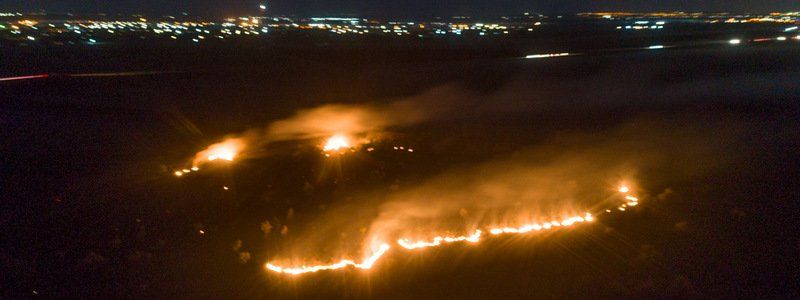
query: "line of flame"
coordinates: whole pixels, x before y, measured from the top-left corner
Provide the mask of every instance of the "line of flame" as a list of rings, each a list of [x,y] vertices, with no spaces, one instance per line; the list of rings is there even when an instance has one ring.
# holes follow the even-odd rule
[[[477,230],[470,235],[465,236],[449,237],[444,237],[440,236],[434,237],[431,242],[421,241],[413,242],[408,239],[403,238],[398,240],[397,242],[401,247],[412,250],[415,249],[431,247],[440,246],[442,242],[447,243],[464,242],[475,243],[479,242],[482,234],[482,230]]]
[[[281,267],[267,262],[266,269],[274,272],[295,275],[318,272],[319,271],[341,269],[350,266],[360,269],[370,269],[381,258],[387,253],[390,248],[389,244],[383,243],[376,252],[361,263],[356,263],[351,260],[342,260],[337,263],[326,265],[304,266],[291,268]],[[529,224],[518,227],[500,227],[490,228],[489,231],[492,235],[509,234],[524,234],[533,231],[538,231],[555,229],[559,227],[569,227],[581,223],[591,222],[595,219],[591,213],[587,212],[581,216],[575,216],[558,221]],[[437,247],[443,244],[462,242],[466,242],[473,244],[480,242],[483,232],[479,229],[468,235],[460,236],[437,236],[429,241],[415,241],[405,238],[397,239],[397,244],[402,247],[410,250],[433,247]],[[620,211],[624,211],[629,207],[638,205],[638,198],[628,194],[628,187],[622,187],[620,192],[625,194],[625,199],[629,201],[617,207]]]
[[[524,225],[520,227],[502,227],[489,229],[489,232],[494,235],[505,234],[521,234],[533,231],[549,230],[558,227],[568,227],[578,223],[589,222],[594,220],[593,216],[588,212],[583,216],[576,216],[565,219],[560,222],[558,221],[545,222],[541,224],[536,223]]]
[[[286,268],[274,265],[270,263],[265,264],[267,269],[275,272],[296,275],[321,271],[326,270],[332,270],[344,268],[348,266],[352,266],[359,269],[369,269],[390,249],[389,245],[384,243],[380,245],[379,249],[361,263],[356,263],[351,260],[341,260],[340,262],[328,265],[304,266],[292,268]]]

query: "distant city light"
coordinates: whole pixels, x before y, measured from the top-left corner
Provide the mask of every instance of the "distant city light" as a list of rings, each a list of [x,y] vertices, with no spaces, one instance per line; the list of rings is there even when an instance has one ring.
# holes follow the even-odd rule
[[[412,36],[423,38],[430,36],[483,36],[490,37],[523,32],[530,32],[543,23],[539,21],[532,21],[526,24],[510,21],[512,17],[503,17],[497,22],[470,22],[468,17],[459,17],[457,21],[447,22],[416,22],[380,21],[359,17],[330,17],[324,16],[309,18],[272,17],[266,23],[263,18],[250,16],[228,18],[221,22],[209,21],[196,21],[176,22],[174,17],[168,16],[173,21],[156,21],[138,16],[131,20],[107,20],[101,19],[61,20],[40,24],[36,18],[27,18],[23,13],[0,13],[0,16],[13,17],[18,19],[0,24],[0,33],[18,36],[11,40],[23,42],[38,41],[62,44],[62,41],[51,41],[51,37],[63,34],[75,34],[85,36],[76,41],[67,41],[71,44],[78,42],[93,44],[100,42],[112,44],[117,41],[116,37],[137,33],[142,40],[150,37],[141,33],[151,33],[153,37],[185,41],[193,44],[206,42],[212,38],[218,40],[240,37],[262,36],[280,28],[291,30],[321,30],[336,34]],[[672,18],[688,18],[710,23],[749,23],[764,22],[788,24],[776,29],[785,32],[798,32],[797,13],[777,13],[729,17],[722,19],[717,14],[689,14],[680,12],[668,13],[582,13],[577,16],[618,20],[627,20],[622,24],[617,24],[610,28],[620,30],[662,30]],[[268,0],[262,0],[254,3],[264,15],[270,8]],[[782,41],[796,39],[788,35],[783,38],[768,38],[760,41]],[[556,57],[565,55],[532,55],[527,58],[541,58]],[[742,40],[736,39],[729,41],[731,45],[741,44]],[[661,49],[658,44],[643,49]],[[747,44],[758,39],[747,39]]]
[[[776,38],[778,41],[785,41],[788,39],[784,36],[781,36]]]
[[[658,49],[662,49],[665,47],[662,45],[652,45],[647,48],[653,50]]]
[[[559,57],[568,56],[571,54],[569,53],[566,52],[562,53],[542,54],[527,55],[525,58],[530,59],[546,58]]]

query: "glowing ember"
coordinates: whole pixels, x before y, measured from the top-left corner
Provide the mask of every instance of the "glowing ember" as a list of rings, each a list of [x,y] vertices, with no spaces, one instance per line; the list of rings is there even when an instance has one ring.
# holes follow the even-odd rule
[[[200,169],[196,167],[194,167],[190,169],[184,169],[178,170],[173,173],[176,177],[180,177],[184,175],[188,174],[192,172],[197,171]]]
[[[627,196],[626,194],[625,199],[629,201],[621,206],[624,207],[628,206],[632,207],[638,205],[638,203],[639,199],[636,197],[628,195]]]
[[[350,144],[347,137],[343,135],[335,135],[328,139],[326,143],[323,147],[323,150],[327,152],[332,151],[338,151],[344,149],[350,148]]]

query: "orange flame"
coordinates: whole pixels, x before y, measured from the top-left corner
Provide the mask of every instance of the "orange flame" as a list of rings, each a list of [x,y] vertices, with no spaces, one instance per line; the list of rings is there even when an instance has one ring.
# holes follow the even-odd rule
[[[351,147],[349,140],[345,135],[338,134],[329,138],[323,148],[324,152],[337,151]]]
[[[360,269],[369,269],[390,249],[389,245],[384,243],[380,245],[379,249],[361,263],[356,263],[351,260],[342,260],[337,263],[326,265],[304,266],[292,268],[286,268],[267,263],[266,266],[267,269],[278,273],[282,273],[296,275],[308,273],[312,273],[325,270],[332,270],[344,268],[350,266]]]
[[[196,155],[194,161],[194,166],[206,161],[218,161],[216,160],[233,161],[245,146],[244,140],[233,138],[210,146]]]
[[[390,246],[385,243],[380,246],[378,250],[361,263],[357,263],[351,260],[342,260],[336,263],[325,265],[320,265],[293,267],[283,267],[270,263],[266,263],[266,269],[274,272],[295,275],[310,273],[326,270],[332,270],[341,269],[350,266],[360,269],[369,269],[390,250]],[[529,224],[518,227],[493,227],[488,230],[492,235],[509,234],[523,234],[535,231],[551,230],[561,227],[570,227],[577,224],[590,222],[594,221],[594,217],[591,213],[587,212],[583,215],[570,217],[559,221]],[[480,243],[483,231],[479,229],[468,235],[460,236],[435,236],[431,241],[413,241],[404,237],[396,241],[399,246],[410,250],[441,246],[447,244],[461,242],[467,242],[471,244]],[[624,186],[617,190],[624,195],[627,202],[618,207],[618,210],[625,211],[625,207],[638,205],[638,198],[629,194],[630,189]]]

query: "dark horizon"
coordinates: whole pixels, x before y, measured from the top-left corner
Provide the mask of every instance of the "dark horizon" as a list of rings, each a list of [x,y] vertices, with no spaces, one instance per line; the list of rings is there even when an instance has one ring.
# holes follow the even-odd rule
[[[574,0],[551,3],[543,1],[491,1],[462,0],[444,4],[418,0],[408,0],[399,2],[385,3],[381,1],[328,1],[266,1],[270,7],[269,12],[276,15],[350,15],[405,18],[410,17],[425,17],[467,15],[480,16],[494,16],[506,14],[520,14],[524,12],[534,12],[546,14],[570,14],[584,12],[619,11],[628,12],[649,12],[672,11],[702,12],[761,13],[800,10],[800,3],[787,3],[783,1],[763,1],[756,3],[742,0],[730,1],[643,1],[596,1]],[[179,14],[183,12],[198,16],[228,17],[232,16],[251,15],[260,13],[258,6],[262,1],[237,1],[233,3],[219,3],[208,0],[194,0],[187,4],[177,3],[164,3],[160,1],[142,1],[122,0],[100,1],[45,0],[20,3],[0,4],[0,11],[67,13],[88,13],[167,15]]]

